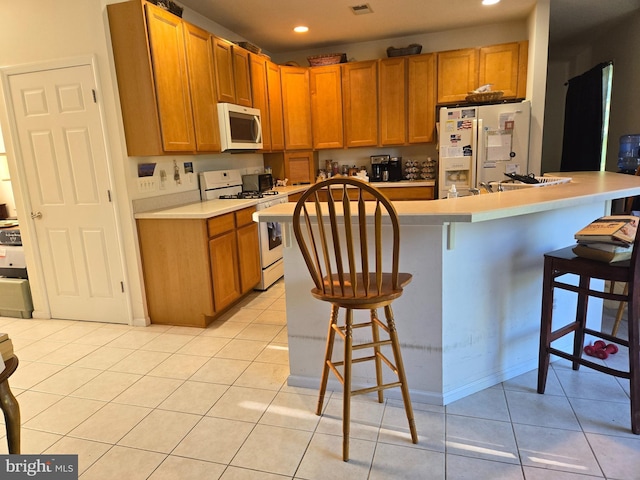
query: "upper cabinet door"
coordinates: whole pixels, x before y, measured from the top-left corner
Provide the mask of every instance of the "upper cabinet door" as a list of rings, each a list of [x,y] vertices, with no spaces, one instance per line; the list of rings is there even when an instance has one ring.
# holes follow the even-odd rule
[[[378,145],[378,113],[377,90],[377,60],[357,62],[343,64],[343,85],[345,136],[346,147],[374,146]]]
[[[269,108],[269,119],[271,135],[271,149],[274,151],[281,151],[285,149],[283,115],[283,110],[280,66],[267,60],[266,66],[267,68],[267,88]]]
[[[214,38],[213,46],[214,50],[215,69],[216,73],[217,101],[223,103],[236,103],[236,98],[232,46],[231,42],[215,37]]]
[[[407,138],[407,65],[405,57],[394,57],[380,60],[379,65],[378,104],[379,110],[380,146],[406,144]]]
[[[284,117],[285,149],[290,150],[310,150],[312,146],[311,110],[309,90],[309,69],[303,67],[281,66],[282,101]]]
[[[430,54],[408,56],[408,143],[427,143],[434,142],[436,115],[436,54]]]
[[[251,86],[253,102],[253,107],[259,109],[261,113],[262,134],[263,146],[263,151],[271,151],[271,143],[270,122],[267,86],[266,58],[257,55],[250,54]]]
[[[235,89],[235,103],[248,107],[253,107],[252,99],[250,70],[249,61],[249,52],[241,47],[232,46],[233,62],[233,70],[234,74],[233,78]]]
[[[438,53],[438,65],[437,72],[438,78],[437,95],[438,103],[448,103],[465,102],[467,94],[477,88],[478,57],[479,53],[477,49],[471,48]]]
[[[147,3],[147,24],[158,108],[164,151],[192,151],[196,149],[194,134],[185,45],[182,22],[180,18],[160,8]]]
[[[479,65],[479,75],[478,86],[488,84],[492,85],[492,90],[500,91],[504,92],[503,98],[516,98],[518,91],[519,65],[520,45],[517,43],[509,43],[507,44],[497,45],[480,48]]]
[[[343,123],[342,100],[341,68],[338,64],[321,67],[310,68],[310,86],[313,132],[313,147],[316,149],[343,148]]]
[[[217,104],[215,88],[215,76],[213,58],[213,45],[212,36],[206,31],[185,22],[185,36],[193,114],[197,150],[203,152],[220,152],[221,148],[217,111]]]

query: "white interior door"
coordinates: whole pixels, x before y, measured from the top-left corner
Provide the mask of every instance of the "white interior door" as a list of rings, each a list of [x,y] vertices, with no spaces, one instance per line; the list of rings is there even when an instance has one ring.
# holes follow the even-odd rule
[[[95,99],[95,79],[90,64],[12,75],[9,80],[10,94],[17,125],[20,159],[23,163],[51,314],[52,318],[59,318],[128,323],[127,303],[123,285],[123,269],[116,223],[114,205],[111,201],[111,187],[100,111]]]

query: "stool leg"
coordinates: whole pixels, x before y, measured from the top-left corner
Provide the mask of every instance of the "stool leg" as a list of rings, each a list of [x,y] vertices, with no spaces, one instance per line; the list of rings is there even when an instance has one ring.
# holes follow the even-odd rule
[[[625,306],[627,302],[621,301],[619,304],[614,324],[612,330],[612,335],[615,336],[617,335],[617,332],[623,316]],[[626,283],[623,291],[623,295],[628,295],[629,284]]]
[[[640,434],[640,333],[638,327],[638,322],[640,318],[640,306],[633,295],[629,295],[628,308],[628,330],[629,352],[630,390],[631,418],[631,429],[634,434]],[[630,291],[634,292],[635,288],[632,284]]]
[[[353,313],[352,309],[348,308],[346,310],[344,351],[343,400],[343,461],[348,462],[349,458],[350,415],[351,385],[352,355]]]
[[[379,386],[383,385],[382,368],[382,362],[381,357],[380,346],[376,345],[374,348],[375,364],[377,384]],[[376,309],[371,309],[371,320],[372,338],[374,343],[378,343],[380,338],[379,333],[379,329],[378,325],[375,320],[377,320],[377,313]],[[377,393],[378,393],[378,399],[379,403],[383,403],[384,399],[384,394],[382,389],[379,389]]]
[[[20,411],[18,402],[12,393],[9,386],[8,380],[6,380],[0,384],[0,405],[3,411],[5,419],[7,434],[9,454],[20,454]]]
[[[538,383],[537,392],[541,394],[545,392],[548,371],[550,360],[549,350],[551,335],[553,307],[553,297],[554,293],[553,282],[553,261],[545,257],[544,264],[541,319],[538,376]]]
[[[582,356],[585,336],[584,330],[586,326],[588,301],[589,296],[585,292],[589,289],[590,283],[590,277],[586,276],[580,276],[579,284],[580,290],[578,297],[576,313],[576,327],[574,331],[574,340],[572,370],[578,370],[580,366],[579,360]]]
[[[389,334],[392,342],[392,347],[398,376],[401,383],[401,389],[405,410],[409,425],[412,441],[414,444],[418,443],[418,438],[412,406],[402,358],[400,348],[398,337],[392,310],[390,305],[384,306],[385,314],[389,330]]]
[[[331,362],[335,337],[335,331],[334,326],[336,325],[339,311],[339,307],[333,304],[332,306],[329,325],[326,343],[324,360],[319,391],[319,395],[316,412],[316,415],[321,415],[323,407],[325,394],[328,380],[329,368],[329,362]]]

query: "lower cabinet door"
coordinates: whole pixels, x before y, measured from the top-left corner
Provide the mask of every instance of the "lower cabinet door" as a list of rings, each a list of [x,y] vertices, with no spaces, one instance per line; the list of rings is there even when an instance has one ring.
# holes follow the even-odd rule
[[[254,223],[237,229],[237,239],[239,255],[239,269],[240,273],[241,295],[250,290],[260,282],[261,276],[261,266],[259,249],[258,228],[258,224]]]
[[[220,311],[240,297],[240,284],[237,266],[238,264],[238,252],[236,240],[236,235],[234,230],[214,238],[209,241],[209,245],[213,286],[213,293],[216,312]]]

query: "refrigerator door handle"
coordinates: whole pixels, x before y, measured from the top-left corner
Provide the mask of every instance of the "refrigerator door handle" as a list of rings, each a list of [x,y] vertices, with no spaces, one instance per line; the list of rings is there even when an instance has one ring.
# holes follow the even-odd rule
[[[478,188],[478,183],[481,171],[481,161],[483,157],[484,138],[483,133],[483,122],[482,118],[474,119],[474,133],[473,137],[476,144],[473,149],[473,166],[472,173],[473,177],[471,180],[471,186]]]

